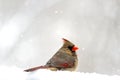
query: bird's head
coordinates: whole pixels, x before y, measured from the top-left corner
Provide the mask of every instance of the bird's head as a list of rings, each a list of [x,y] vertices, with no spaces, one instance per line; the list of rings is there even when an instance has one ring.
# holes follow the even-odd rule
[[[75,51],[78,50],[78,47],[77,47],[71,42],[64,38],[62,38],[64,42],[63,47],[69,48],[71,51]]]

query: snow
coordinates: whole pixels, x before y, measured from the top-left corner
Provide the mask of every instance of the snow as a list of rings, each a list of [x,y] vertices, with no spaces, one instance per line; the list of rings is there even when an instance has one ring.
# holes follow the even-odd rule
[[[90,78],[94,77],[94,79],[98,78],[102,79],[107,78],[112,79],[112,78],[116,79],[119,78],[120,72],[120,9],[120,0],[0,0],[0,74],[4,76],[0,76],[0,80],[10,79],[13,80],[19,80],[17,79],[23,80],[27,79],[28,80],[36,78],[40,79],[39,78],[39,74],[47,77],[53,73],[55,75],[59,78],[57,74],[61,74],[62,77],[60,79],[64,77],[65,74],[70,74],[68,75],[75,74],[73,77],[80,75],[75,78]],[[61,38],[65,38],[69,40],[79,47],[77,53],[79,61],[78,70],[80,72],[53,72],[44,70],[31,73],[24,73],[23,70],[24,69],[35,66],[44,65],[55,53],[63,44]],[[68,77],[71,77],[72,80],[72,76]]]
[[[120,80],[120,76],[116,75],[107,75],[103,74],[91,73],[75,72],[63,71],[52,71],[44,69],[39,70],[34,72],[24,72],[23,69],[18,68],[14,66],[12,67],[4,66],[0,66],[0,73],[1,77],[0,75],[0,80]]]

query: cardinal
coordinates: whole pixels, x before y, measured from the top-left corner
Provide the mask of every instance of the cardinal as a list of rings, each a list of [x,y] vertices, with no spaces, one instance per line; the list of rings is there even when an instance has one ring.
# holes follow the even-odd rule
[[[30,72],[35,71],[39,69],[48,69],[54,71],[60,70],[65,71],[75,71],[77,67],[78,63],[78,58],[77,57],[76,50],[79,48],[77,47],[71,42],[64,38],[63,39],[64,43],[62,47],[54,54],[52,58],[50,58],[46,64],[42,66],[35,67],[28,69],[27,69],[23,71]]]

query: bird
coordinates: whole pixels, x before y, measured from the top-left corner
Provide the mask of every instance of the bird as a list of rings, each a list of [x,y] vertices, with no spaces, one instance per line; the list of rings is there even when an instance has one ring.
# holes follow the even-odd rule
[[[51,57],[45,65],[31,68],[24,70],[26,72],[30,72],[35,71],[39,69],[48,69],[52,71],[59,71],[57,70],[62,71],[75,71],[78,65],[78,58],[76,52],[77,49],[78,51],[78,47],[76,46],[71,42],[64,38],[62,38],[64,43],[63,44],[61,48]]]

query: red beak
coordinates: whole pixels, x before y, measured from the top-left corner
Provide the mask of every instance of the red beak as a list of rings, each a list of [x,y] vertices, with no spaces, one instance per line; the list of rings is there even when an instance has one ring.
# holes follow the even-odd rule
[[[72,49],[72,51],[75,51],[79,49],[78,47],[74,46]]]

